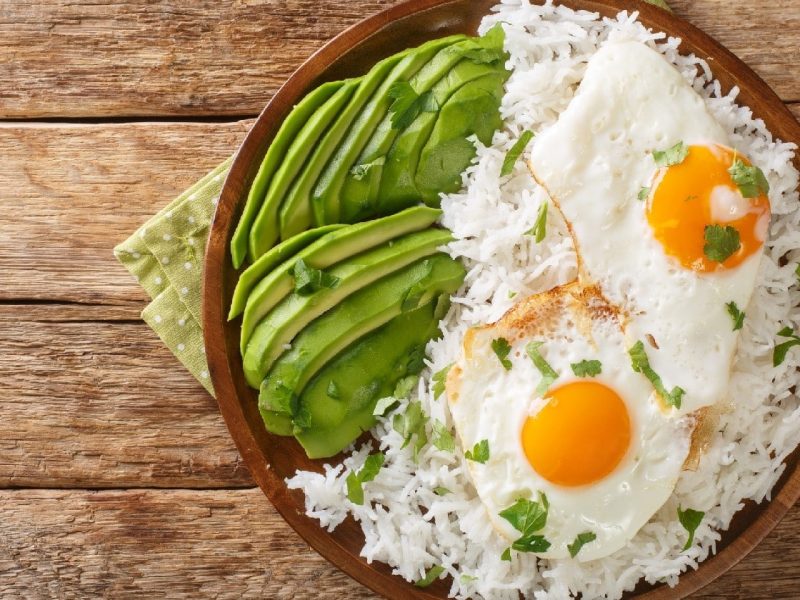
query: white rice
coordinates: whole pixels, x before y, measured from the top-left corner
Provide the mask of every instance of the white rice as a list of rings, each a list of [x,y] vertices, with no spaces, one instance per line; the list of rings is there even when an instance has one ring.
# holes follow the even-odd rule
[[[429,375],[456,360],[465,328],[497,320],[519,297],[543,291],[575,277],[575,257],[570,239],[554,211],[549,214],[547,239],[539,245],[523,234],[531,227],[544,196],[519,160],[511,180],[500,183],[499,170],[506,152],[524,129],[538,131],[554,122],[571,99],[589,58],[606,40],[637,39],[658,50],[683,73],[730,136],[733,144],[763,169],[769,181],[773,219],[758,282],[741,335],[728,395],[732,410],[721,417],[718,431],[694,472],[684,471],[672,497],[623,549],[606,558],[585,563],[569,560],[541,560],[530,554],[515,554],[511,563],[499,560],[506,543],[496,535],[474,490],[459,449],[454,455],[426,445],[417,463],[385,418],[372,431],[379,444],[366,444],[337,466],[326,465],[324,474],[300,471],[286,483],[305,492],[307,513],[331,531],[350,513],[360,523],[366,537],[361,556],[390,564],[396,574],[410,581],[418,580],[432,565],[442,565],[452,577],[451,597],[516,599],[519,592],[529,598],[619,598],[642,580],[676,585],[679,574],[714,553],[717,541],[745,500],[764,501],[783,471],[785,459],[800,441],[800,399],[789,390],[797,381],[800,351],[792,350],[784,363],[775,369],[771,361],[777,330],[788,324],[797,329],[800,318],[798,282],[794,270],[800,255],[800,205],[798,201],[798,173],[791,163],[795,146],[775,140],[760,119],[754,118],[750,110],[735,103],[737,88],[724,96],[703,59],[678,54],[679,40],[645,28],[634,13],[621,12],[613,20],[551,4],[540,6],[521,0],[504,0],[482,21],[481,32],[501,20],[505,26],[512,73],[501,108],[507,129],[496,133],[491,147],[479,147],[476,161],[464,175],[465,191],[443,198],[444,224],[455,233],[448,251],[465,262],[469,273],[442,325],[443,338],[428,345],[429,367],[415,397],[431,417],[452,425],[444,397],[435,400],[428,384]],[[364,484],[365,505],[353,505],[346,497],[345,479],[350,470],[359,468],[375,445],[385,452],[386,462],[374,481]],[[675,517],[678,505],[706,512],[692,548],[681,551],[687,534]],[[441,498],[432,492],[439,485],[453,492]]]

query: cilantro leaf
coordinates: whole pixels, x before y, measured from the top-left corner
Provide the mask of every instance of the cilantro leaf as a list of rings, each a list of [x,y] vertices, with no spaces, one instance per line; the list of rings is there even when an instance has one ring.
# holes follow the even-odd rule
[[[404,439],[403,448],[407,446],[415,434],[419,438],[425,437],[422,445],[427,442],[427,436],[425,432],[425,425],[428,419],[423,411],[419,402],[412,402],[408,404],[405,412],[395,414],[392,421],[393,429],[401,435]],[[415,445],[415,455],[418,450],[416,445]]]
[[[644,374],[662,398],[665,404],[680,409],[682,398],[685,392],[681,387],[675,386],[672,391],[667,391],[660,377],[651,367],[642,340],[635,343],[629,350],[633,371]]]
[[[385,162],[385,156],[381,156],[371,161],[366,163],[355,165],[350,169],[350,173],[356,181],[361,181],[366,177],[371,169],[378,166],[382,166]]]
[[[406,129],[421,112],[434,112],[438,110],[438,106],[430,89],[419,96],[408,81],[396,81],[389,88],[388,95],[393,101],[389,108],[391,115],[392,129]]]
[[[455,45],[455,49],[466,59],[477,64],[490,64],[500,60],[505,61],[508,56],[503,49],[505,34],[500,23],[496,23],[492,28],[487,31],[484,35],[478,38],[471,38]]]
[[[525,499],[519,499],[511,506],[500,512],[499,516],[508,521],[516,530],[520,531],[523,535],[527,535],[543,529],[546,524],[548,514],[549,506],[545,495],[540,492],[538,502]]]
[[[574,374],[578,377],[594,377],[600,374],[602,370],[602,363],[598,360],[582,360],[577,363],[571,363],[571,368]]]
[[[684,551],[690,548],[693,542],[695,533],[705,514],[704,512],[691,509],[682,510],[680,505],[677,510],[679,521],[689,534],[687,541],[683,548]]]
[[[474,462],[477,462],[484,465],[490,458],[490,454],[489,443],[487,439],[484,439],[475,444],[472,450],[467,450],[465,453],[465,458]]]
[[[800,263],[798,263],[795,270],[795,274],[798,279],[798,283],[800,283]]]
[[[642,187],[639,191],[637,195],[637,200],[642,201],[646,200],[649,195],[650,191],[650,187]]]
[[[362,483],[358,477],[357,473],[351,471],[346,478],[347,496],[350,501],[354,504],[363,505],[364,501],[364,497]]]
[[[539,396],[543,395],[554,381],[558,378],[558,375],[546,361],[539,351],[539,347],[543,346],[543,342],[532,342],[527,345],[526,350],[535,367],[538,369],[542,376],[541,380],[534,393]]]
[[[533,131],[525,130],[509,150],[505,157],[501,167],[500,176],[506,176],[511,174],[517,161],[531,140],[534,136]]]
[[[434,436],[432,442],[435,447],[442,451],[453,452],[455,449],[455,441],[453,436],[449,429],[443,423],[438,420],[434,420],[432,426]]]
[[[362,484],[374,480],[384,463],[385,457],[382,452],[378,452],[367,457],[362,468],[359,472],[351,471],[346,478],[347,495],[349,500],[353,503],[359,505],[363,505],[364,501],[364,497]]]
[[[333,399],[340,399],[340,393],[337,385],[334,380],[330,380],[326,392],[327,396]]]
[[[733,321],[733,331],[742,329],[745,316],[745,312],[739,309],[735,302],[732,301],[726,304],[727,311],[731,317]]]
[[[704,235],[705,243],[703,250],[706,257],[710,260],[722,263],[733,254],[738,251],[741,245],[739,232],[731,226],[723,226],[715,224],[713,225],[707,225],[704,230]]]
[[[512,543],[512,549],[522,552],[544,552],[552,545],[543,535],[537,534],[531,534],[529,535],[524,535]]]
[[[540,205],[537,215],[537,217],[532,228],[525,233],[529,235],[533,236],[536,243],[540,243],[546,236],[546,229],[548,205],[547,200]]]
[[[503,337],[492,340],[491,347],[505,370],[511,370],[512,366],[511,361],[507,358],[511,350],[509,342]]]
[[[776,367],[783,363],[789,351],[792,347],[800,345],[800,337],[794,334],[792,328],[787,326],[780,330],[777,335],[781,337],[789,338],[788,340],[776,345],[773,352],[773,366]]]
[[[571,557],[574,558],[582,548],[586,544],[596,540],[597,535],[593,532],[589,531],[578,534],[572,544],[569,544],[567,547]]]
[[[339,278],[317,269],[308,266],[303,259],[298,259],[294,265],[293,274],[295,281],[295,292],[302,296],[307,296],[323,288],[334,288],[339,282]]]
[[[434,399],[437,399],[445,391],[446,385],[446,380],[453,363],[452,363],[435,373],[433,375],[431,379],[433,383],[433,387]]]
[[[682,163],[688,155],[688,148],[681,140],[673,146],[663,151],[653,151],[652,155],[655,162],[658,167],[667,167]]]
[[[392,396],[397,399],[404,399],[408,398],[410,394],[417,384],[419,377],[418,375],[409,375],[399,380],[396,385]]]
[[[388,396],[390,397],[385,397],[378,400],[373,411],[373,416],[383,416],[387,411],[390,407],[397,403],[397,399],[392,396]]]
[[[743,160],[736,158],[728,172],[744,198],[755,198],[762,194],[768,194],[770,188],[767,180],[762,170],[755,165],[747,166]]]
[[[437,565],[433,565],[426,573],[424,577],[416,581],[414,584],[416,587],[423,588],[430,586],[436,579],[438,579],[445,570],[443,566]]]
[[[505,549],[501,555],[501,560],[504,561],[511,561],[511,548],[509,547]]]
[[[433,490],[436,495],[443,496],[452,493],[448,488],[442,486],[438,486],[433,489]]]
[[[464,584],[474,581],[478,579],[478,577],[467,574],[461,574],[460,577],[460,581],[463,585]]]

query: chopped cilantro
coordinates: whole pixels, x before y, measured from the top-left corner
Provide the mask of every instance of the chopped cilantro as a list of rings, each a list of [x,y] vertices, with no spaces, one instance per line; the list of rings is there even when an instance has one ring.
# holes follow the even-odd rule
[[[392,129],[406,129],[421,112],[434,112],[438,110],[438,106],[432,92],[429,90],[419,95],[407,81],[396,81],[389,88],[388,95],[393,101],[389,108],[391,115]]]
[[[540,552],[544,552],[550,548],[551,544],[542,534],[531,534],[529,535],[525,535],[516,540],[512,544],[512,549],[522,552],[531,552],[535,553]]]
[[[397,403],[397,399],[392,396],[388,396],[390,397],[385,397],[378,400],[373,411],[373,416],[383,416],[387,411],[390,407]]]
[[[393,397],[399,400],[408,398],[411,392],[415,387],[419,380],[419,375],[409,375],[399,380],[396,385],[393,393]]]
[[[415,587],[424,588],[429,586],[444,573],[445,569],[439,565],[435,565],[426,572],[424,577],[418,580],[414,583]]]
[[[792,328],[787,326],[780,330],[777,335],[781,337],[789,338],[788,340],[776,345],[773,352],[773,366],[778,366],[783,363],[789,350],[793,347],[800,345],[800,338],[793,332]]]
[[[727,311],[731,317],[733,321],[733,331],[740,330],[743,326],[745,316],[745,312],[739,309],[735,302],[732,301],[726,304]]]
[[[340,393],[337,385],[334,380],[330,380],[326,392],[327,396],[333,399],[340,399]]]
[[[543,342],[532,342],[527,345],[526,350],[535,367],[538,369],[542,376],[540,382],[534,393],[539,396],[543,395],[554,381],[558,378],[558,375],[546,361],[539,351],[539,349],[543,344]]]
[[[702,520],[705,514],[704,512],[691,509],[682,510],[680,505],[677,510],[678,518],[682,526],[686,529],[689,534],[687,541],[683,548],[683,551],[689,549],[693,543],[695,532]]]
[[[586,544],[595,540],[597,536],[594,532],[589,531],[578,534],[572,544],[569,544],[567,547],[571,557],[574,558],[582,548]]]
[[[769,190],[769,184],[762,170],[756,166],[747,166],[742,160],[737,158],[728,170],[728,172],[744,198],[753,198],[763,194],[768,194]]]
[[[548,207],[548,202],[546,201],[541,204],[537,214],[537,217],[532,228],[525,233],[529,235],[533,236],[536,243],[540,243],[545,238],[546,234],[547,213]]]
[[[517,292],[512,290],[509,290],[507,296],[508,294],[508,299],[513,299],[517,294]],[[797,266],[800,268],[800,265]]]
[[[302,296],[306,296],[324,288],[333,288],[339,283],[339,278],[307,265],[303,259],[298,259],[295,264],[293,269],[293,273],[295,281],[295,291]]]
[[[487,31],[484,35],[478,38],[471,38],[453,46],[453,51],[458,51],[461,56],[468,60],[477,64],[490,64],[500,60],[505,61],[508,56],[503,49],[505,33],[500,23],[496,23],[492,28]]]
[[[500,173],[501,176],[506,176],[511,174],[517,161],[531,140],[534,136],[533,131],[525,130],[507,153],[504,159]]]
[[[475,444],[472,450],[467,450],[465,453],[465,458],[474,462],[477,462],[484,465],[490,458],[490,454],[489,443],[487,439],[484,439]]]
[[[364,499],[362,484],[374,480],[383,465],[385,458],[384,453],[378,452],[367,457],[362,468],[359,472],[351,471],[346,479],[347,495],[349,500],[354,504],[363,505]]]
[[[491,345],[492,350],[493,350],[500,362],[506,370],[511,370],[512,366],[511,361],[507,358],[511,350],[509,342],[503,337],[492,340]]]
[[[511,561],[511,548],[509,547],[505,549],[501,555],[501,560],[504,561]]]
[[[512,549],[522,552],[544,552],[550,547],[550,543],[542,534],[537,534],[546,524],[549,508],[549,504],[545,495],[539,492],[539,502],[523,499],[519,499],[510,507],[500,512],[499,516],[505,519],[518,531],[523,535],[512,543]]]
[[[452,363],[433,374],[431,379],[433,383],[433,387],[434,399],[437,399],[445,391],[446,385],[446,380],[453,363]]]
[[[666,390],[660,377],[651,367],[642,341],[638,341],[629,350],[633,371],[644,374],[662,398],[665,404],[680,409],[682,398],[685,392],[682,388],[675,386],[671,392]]]
[[[464,584],[469,583],[478,579],[478,577],[467,574],[461,574],[460,576],[460,580],[462,584]]]
[[[432,424],[433,436],[432,442],[434,446],[440,450],[451,452],[455,451],[455,441],[453,436],[449,429],[440,420],[434,420]]]
[[[385,156],[380,156],[372,161],[354,166],[350,169],[350,173],[356,181],[361,181],[366,177],[371,169],[378,166],[382,166],[385,162]]]
[[[642,187],[639,191],[637,195],[637,200],[642,201],[646,200],[649,195],[650,189],[649,187]]]
[[[705,243],[703,250],[706,257],[710,260],[722,263],[740,249],[740,235],[738,231],[731,226],[723,226],[715,224],[713,225],[707,225],[704,230],[704,235]]]
[[[688,148],[681,140],[673,146],[663,151],[653,151],[653,157],[657,166],[662,167],[668,167],[682,163],[688,155]]]
[[[602,363],[598,360],[582,360],[577,363],[571,363],[571,368],[574,374],[578,377],[594,377],[600,374],[602,370]]]
[[[795,269],[795,275],[796,275],[798,279],[798,283],[800,283],[800,263],[798,263]]]
[[[433,491],[436,495],[443,496],[452,493],[448,488],[441,486],[436,486]]]

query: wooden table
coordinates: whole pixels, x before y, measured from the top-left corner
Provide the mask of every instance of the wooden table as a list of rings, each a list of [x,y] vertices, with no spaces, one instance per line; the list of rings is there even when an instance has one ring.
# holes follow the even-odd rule
[[[315,49],[351,23],[392,3],[388,0],[216,0],[194,1],[0,0],[0,307],[0,597],[195,596],[290,598],[373,598],[372,594],[321,559],[282,521],[252,481],[228,435],[213,399],[191,378],[138,317],[147,297],[112,255],[111,248],[189,184],[234,151],[255,116],[286,77]],[[705,29],[751,65],[800,116],[800,0],[671,0],[676,12]],[[800,505],[750,557],[696,598],[798,598],[800,594]]]

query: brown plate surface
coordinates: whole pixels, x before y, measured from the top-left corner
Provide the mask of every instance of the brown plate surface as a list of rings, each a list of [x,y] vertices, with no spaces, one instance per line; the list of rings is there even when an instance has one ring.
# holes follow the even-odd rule
[[[358,555],[364,541],[359,525],[349,518],[332,533],[325,532],[315,520],[305,517],[303,492],[287,490],[284,480],[298,469],[320,470],[323,461],[310,461],[294,439],[267,434],[257,409],[256,393],[245,384],[238,347],[239,320],[229,323],[225,320],[237,277],[227,249],[251,182],[271,140],[290,109],[307,91],[326,81],[360,75],[383,57],[433,38],[456,33],[474,34],[482,17],[487,13],[496,0],[410,0],[366,19],[334,38],[300,67],[270,101],[240,147],[221,194],[211,230],[205,262],[203,300],[203,326],[209,366],[220,409],[233,438],[254,479],[284,518],[313,548],[345,572],[378,593],[393,599],[445,598],[450,585],[441,581],[421,590],[392,575],[388,567],[380,563],[369,565]],[[739,59],[693,25],[643,2],[606,0],[591,1],[569,0],[562,4],[611,16],[624,9],[640,11],[640,20],[654,29],[684,39],[680,51],[706,58],[725,91],[736,85],[742,90],[737,101],[752,108],[755,115],[763,119],[776,137],[800,144],[800,126],[773,91]],[[701,564],[698,570],[684,573],[677,588],[641,586],[630,597],[657,599],[684,597],[715,579],[742,559],[779,521],[800,496],[800,467],[797,451],[788,459],[786,472],[774,490],[772,502],[745,506],[717,545],[718,553]]]

